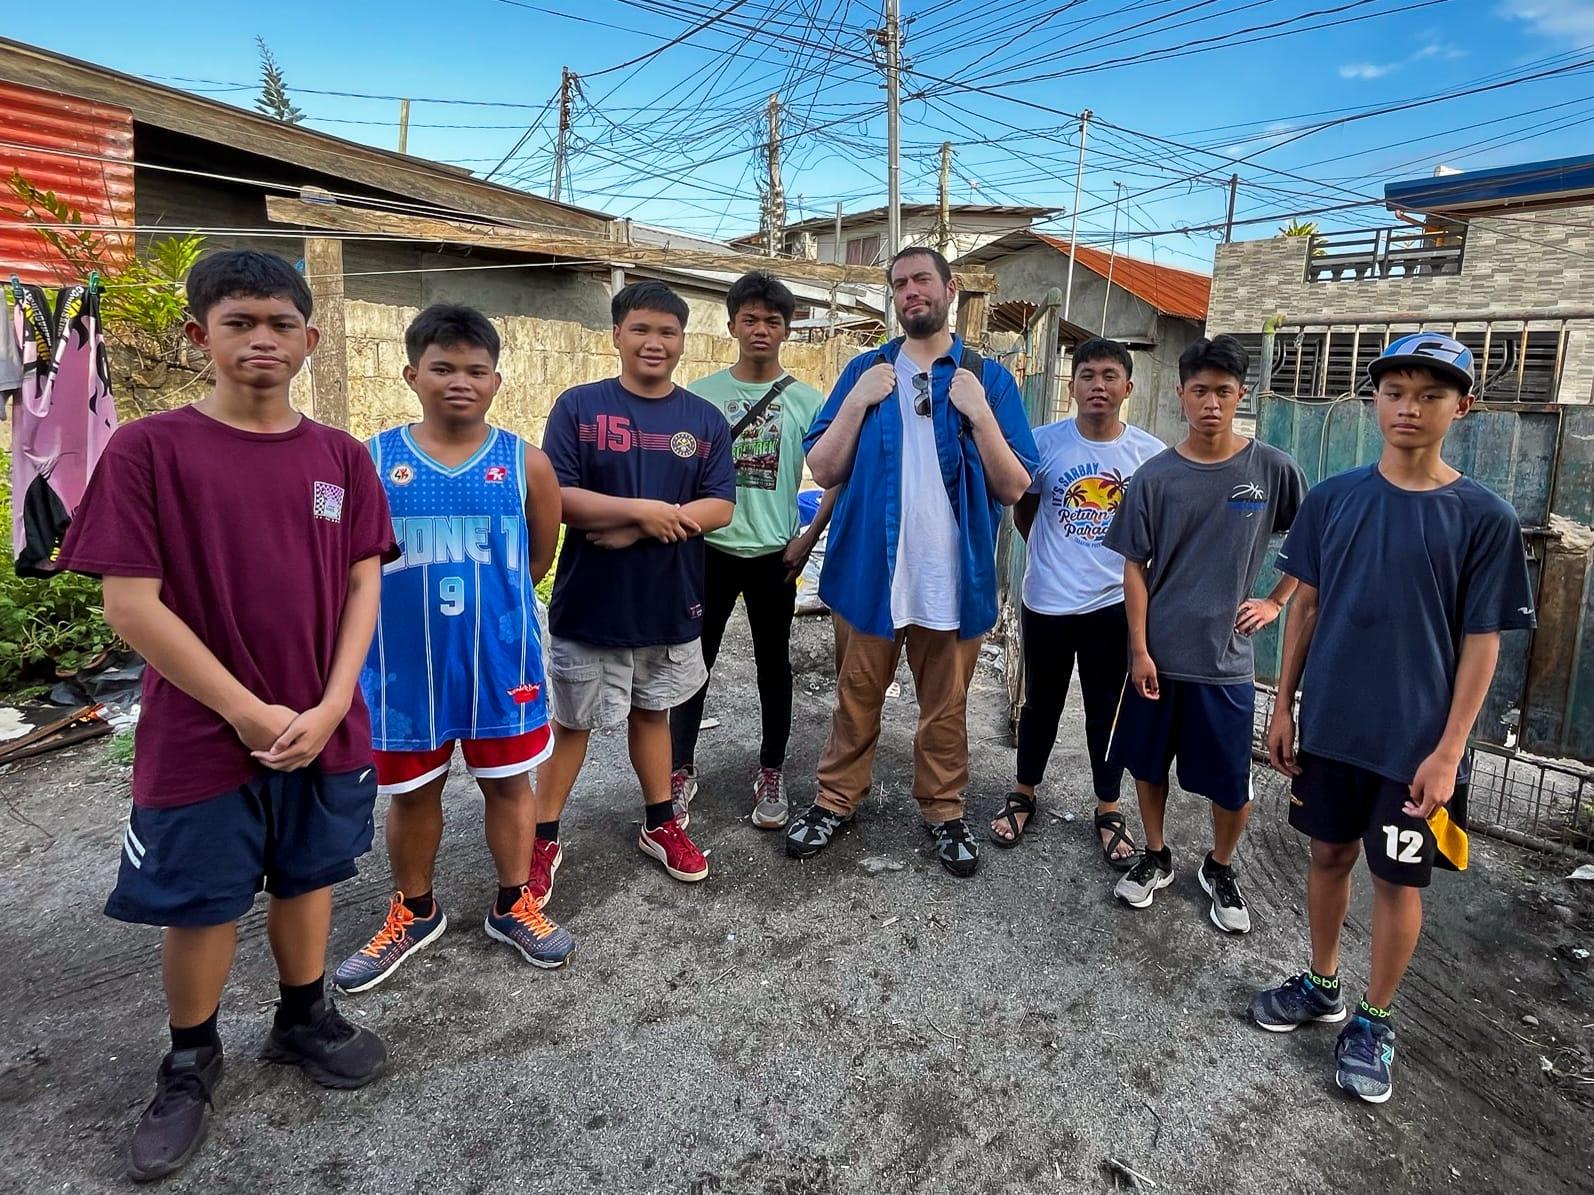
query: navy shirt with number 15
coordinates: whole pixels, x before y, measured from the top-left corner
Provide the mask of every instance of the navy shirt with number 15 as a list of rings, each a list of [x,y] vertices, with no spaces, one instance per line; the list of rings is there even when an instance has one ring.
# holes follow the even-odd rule
[[[621,498],[650,499],[678,505],[709,498],[735,501],[735,478],[726,419],[711,403],[677,386],[666,398],[650,399],[631,394],[615,378],[570,388],[559,397],[549,414],[543,444],[560,485]],[[549,610],[550,631],[559,637],[603,647],[638,647],[687,643],[699,637],[703,614],[705,551],[701,536],[671,545],[647,538],[626,549],[606,549],[589,543],[584,531],[567,527]]]

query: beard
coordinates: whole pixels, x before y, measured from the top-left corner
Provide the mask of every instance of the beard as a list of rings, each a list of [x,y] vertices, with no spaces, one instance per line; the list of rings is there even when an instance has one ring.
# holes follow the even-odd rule
[[[924,309],[909,317],[898,312],[904,330],[910,337],[919,338],[928,337],[944,330],[948,325],[949,303],[930,301]]]

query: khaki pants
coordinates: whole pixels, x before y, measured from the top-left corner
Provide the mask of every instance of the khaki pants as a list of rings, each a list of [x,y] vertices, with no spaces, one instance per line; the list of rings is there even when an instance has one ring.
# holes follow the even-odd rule
[[[897,631],[892,640],[861,633],[839,617],[833,617],[837,663],[836,704],[829,738],[817,766],[818,804],[842,816],[852,815],[867,794],[872,780],[872,764],[880,733],[882,707],[904,647],[917,692],[919,717],[914,744],[913,794],[927,823],[962,817],[964,791],[968,782],[967,696],[983,639],[960,640],[956,631],[933,631],[913,625]]]

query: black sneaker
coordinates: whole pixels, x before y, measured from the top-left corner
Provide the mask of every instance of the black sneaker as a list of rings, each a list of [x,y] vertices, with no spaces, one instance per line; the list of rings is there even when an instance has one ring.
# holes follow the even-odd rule
[[[342,1016],[331,999],[322,999],[313,1007],[309,1023],[284,1028],[273,1025],[260,1055],[263,1060],[299,1067],[319,1084],[330,1088],[352,1089],[364,1086],[382,1074],[387,1058],[386,1047],[372,1031],[353,1025]]]
[[[978,851],[976,841],[962,818],[955,818],[939,823],[926,823],[926,827],[934,841],[934,854],[946,871],[958,878],[967,878],[975,873],[978,863]]]
[[[1302,1025],[1316,1022],[1337,1023],[1346,1019],[1347,1009],[1338,988],[1330,992],[1316,985],[1307,971],[1286,980],[1277,987],[1256,992],[1249,1003],[1248,1012],[1259,1027],[1274,1032],[1289,1032]]]
[[[213,1106],[213,1093],[223,1074],[223,1055],[221,1049],[209,1047],[168,1052],[158,1070],[156,1092],[135,1129],[130,1142],[126,1173],[135,1182],[147,1182],[170,1175],[187,1163],[205,1139]]]
[[[788,824],[786,832],[786,853],[792,858],[807,859],[815,856],[825,849],[839,832],[851,822],[851,818],[842,816],[815,803]]]

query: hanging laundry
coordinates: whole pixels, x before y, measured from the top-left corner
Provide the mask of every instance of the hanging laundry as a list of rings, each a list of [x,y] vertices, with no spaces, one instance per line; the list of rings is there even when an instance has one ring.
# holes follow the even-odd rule
[[[0,422],[5,419],[10,398],[21,389],[23,374],[21,351],[21,326],[19,318],[13,316],[11,301],[8,292],[0,287]]]
[[[21,336],[23,374],[12,437],[12,544],[18,575],[47,576],[54,572],[53,560],[94,467],[117,424],[107,354],[99,323],[99,292],[95,284],[70,286],[58,292],[53,312],[41,287],[21,284],[13,277],[11,289]]]

